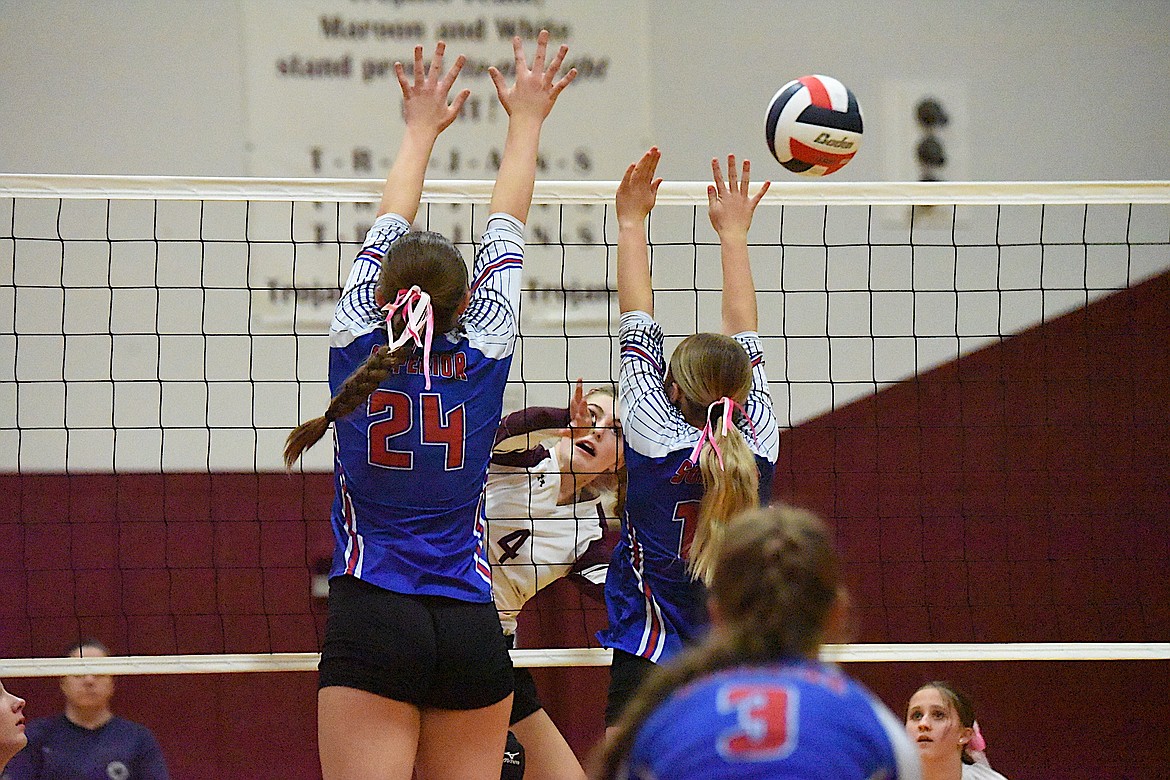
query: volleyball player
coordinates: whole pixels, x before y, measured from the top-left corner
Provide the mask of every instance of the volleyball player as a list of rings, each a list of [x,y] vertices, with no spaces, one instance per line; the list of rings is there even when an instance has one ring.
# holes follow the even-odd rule
[[[1007,780],[985,763],[979,763],[973,753],[986,749],[975,719],[975,712],[969,697],[947,682],[935,681],[922,686],[912,697],[908,705],[905,726],[907,735],[917,746],[922,763],[924,780]]]
[[[25,732],[25,718],[23,711],[25,700],[7,691],[0,680],[0,771],[2,771],[7,762],[28,744]]]
[[[904,780],[921,777],[917,756],[895,716],[871,694],[837,668],[817,660],[825,638],[839,639],[848,606],[829,530],[812,513],[780,505],[750,510],[732,520],[715,562],[711,585],[712,631],[704,642],[651,673],[606,741],[594,767],[594,778],[701,780],[769,778],[803,778],[807,780]]]
[[[458,249],[440,234],[408,232],[419,206],[426,167],[437,136],[454,121],[469,91],[447,98],[465,58],[443,74],[444,43],[438,43],[430,68],[424,69],[421,46],[415,48],[413,80],[396,64],[406,126],[400,149],[386,180],[378,217],[353,265],[331,325],[329,376],[333,397],[323,417],[305,423],[289,435],[284,458],[289,466],[333,424],[335,431],[335,496],[332,519],[336,543],[330,582],[329,614],[319,670],[318,725],[320,755],[324,779],[409,778],[416,764],[421,777],[496,780],[500,773],[512,693],[512,667],[494,605],[478,507],[517,334],[524,223],[530,209],[541,126],[576,70],[557,78],[568,49],[563,45],[545,66],[549,32],[541,31],[530,67],[519,38],[514,38],[515,82],[510,88],[497,68],[489,71],[508,119],[507,138],[471,283]]]
[[[579,380],[568,408],[531,407],[511,413],[500,422],[485,491],[485,513],[488,530],[488,557],[492,566],[494,597],[510,647],[515,645],[517,617],[522,606],[540,590],[557,579],[569,576],[590,595],[599,594],[616,537],[611,525],[616,523],[617,486],[614,481],[621,454],[614,394],[609,388],[595,388],[586,395]],[[534,680],[526,668],[514,668],[515,689],[509,726],[524,747],[526,780],[568,780],[585,777],[579,761],[539,701]],[[562,431],[552,446],[527,441],[531,434],[556,429]],[[510,441],[524,441],[520,449],[504,449]]]
[[[628,489],[621,535],[612,559],[605,588],[609,625],[599,636],[603,645],[614,649],[605,723],[612,725],[639,682],[655,663],[664,662],[701,637],[707,626],[705,582],[710,580],[712,563],[723,537],[725,521],[737,512],[767,500],[779,444],[757,328],[757,308],[746,239],[755,209],[770,183],[749,196],[750,163],[744,161],[741,176],[731,155],[725,182],[718,160],[712,160],[713,184],[708,187],[710,220],[720,239],[722,263],[722,334],[696,333],[682,341],[665,364],[662,329],[653,317],[655,304],[644,228],[662,179],[654,178],[660,152],[654,147],[627,170],[617,192],[620,371],[619,388]]]

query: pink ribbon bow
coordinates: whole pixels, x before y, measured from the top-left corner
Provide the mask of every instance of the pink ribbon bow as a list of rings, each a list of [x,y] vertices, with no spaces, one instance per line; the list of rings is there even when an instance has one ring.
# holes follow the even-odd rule
[[[969,750],[981,752],[986,751],[986,742],[982,734],[977,721],[973,721],[973,734],[969,741],[967,746]]]
[[[721,450],[715,437],[712,422],[712,414],[717,407],[722,406],[723,412],[720,427],[720,436],[726,436],[732,423],[731,419],[735,409],[739,408],[748,422],[754,439],[756,435],[754,424],[748,416],[744,407],[730,397],[724,396],[708,406],[706,424],[702,430],[699,438],[688,459],[692,464],[698,464],[698,459],[704,443],[709,442],[716,453],[720,469],[724,470],[724,463]]]
[[[410,340],[423,349],[422,363],[426,390],[431,389],[430,372],[430,361],[433,327],[433,312],[430,295],[415,284],[408,289],[400,289],[395,300],[382,307],[382,311],[386,312],[387,329],[390,336],[389,350],[395,350]],[[401,308],[405,325],[403,332],[398,337],[394,337],[392,318]]]

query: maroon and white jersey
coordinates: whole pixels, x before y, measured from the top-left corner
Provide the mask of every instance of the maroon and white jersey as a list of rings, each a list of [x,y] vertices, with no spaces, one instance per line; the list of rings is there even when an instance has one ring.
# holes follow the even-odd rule
[[[616,500],[612,492],[604,491],[595,497],[564,505],[558,505],[565,465],[561,464],[554,449],[539,445],[528,450],[493,454],[484,494],[484,513],[487,525],[488,559],[492,569],[493,593],[505,634],[515,634],[518,614],[523,605],[551,582],[569,575],[599,599],[616,533],[606,534],[606,520],[616,518]],[[500,440],[516,432],[508,429],[508,420],[525,413],[540,420],[531,409],[511,414],[501,425]],[[564,414],[567,426],[567,413],[563,410],[538,410]],[[540,428],[560,427],[555,424],[541,424]]]

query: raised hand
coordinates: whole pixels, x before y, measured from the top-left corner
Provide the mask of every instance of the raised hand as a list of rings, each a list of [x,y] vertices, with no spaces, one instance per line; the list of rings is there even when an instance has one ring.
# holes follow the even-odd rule
[[[413,82],[408,80],[402,62],[396,62],[394,68],[403,96],[403,113],[407,127],[433,131],[436,135],[448,127],[456,118],[464,102],[470,94],[470,90],[464,89],[449,103],[449,93],[465,62],[465,57],[461,54],[447,73],[443,75],[444,42],[438,41],[429,69],[424,68],[422,45],[416,46],[414,52]]]
[[[560,94],[577,76],[577,68],[572,68],[563,76],[558,79],[557,74],[568,52],[568,46],[562,44],[546,68],[546,60],[549,32],[543,29],[538,35],[536,52],[531,68],[527,63],[522,42],[519,37],[512,38],[515,60],[515,83],[509,88],[501,72],[493,66],[489,68],[489,74],[496,88],[498,97],[509,116],[524,115],[542,120],[548,115]]]
[[[617,191],[615,203],[619,226],[624,223],[641,226],[655,204],[658,189],[662,182],[662,178],[655,178],[656,167],[660,159],[661,155],[657,147],[652,147],[635,163],[628,167]]]
[[[591,429],[594,425],[594,421],[584,394],[583,381],[580,377],[576,383],[574,391],[570,399],[569,406],[570,426],[567,432],[571,434],[576,433],[582,429]]]
[[[754,197],[749,196],[750,174],[750,160],[744,160],[742,166],[742,175],[737,175],[735,155],[728,155],[727,161],[728,171],[727,179],[725,183],[718,159],[712,158],[713,185],[708,185],[709,213],[711,224],[721,238],[726,236],[745,237],[750,227],[756,206],[770,187],[770,182],[766,181]]]
[[[728,173],[725,183],[718,159],[712,159],[713,184],[708,186],[709,212],[710,221],[720,238],[723,289],[721,307],[724,334],[729,335],[758,330],[758,316],[754,285],[748,254],[748,233],[756,207],[771,185],[766,181],[754,197],[749,195],[750,183],[750,161],[743,160],[741,175],[737,170],[734,154],[727,157]]]
[[[549,32],[541,30],[532,67],[528,66],[519,37],[513,39],[515,62],[515,83],[509,88],[498,68],[490,67],[489,73],[496,88],[498,97],[509,116],[508,130],[502,159],[489,208],[493,212],[506,212],[522,222],[526,221],[533,194],[540,134],[544,122],[560,94],[577,75],[575,67],[558,79],[557,74],[568,52],[568,46],[562,46],[546,68],[545,64]]]

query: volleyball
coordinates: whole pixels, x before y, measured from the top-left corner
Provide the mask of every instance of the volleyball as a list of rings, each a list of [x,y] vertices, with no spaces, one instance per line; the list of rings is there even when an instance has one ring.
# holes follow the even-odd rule
[[[807,176],[823,176],[839,170],[851,160],[860,148],[863,131],[862,113],[856,97],[846,86],[836,79],[821,75],[809,75],[788,82],[775,93],[768,107],[765,128],[768,148],[779,163],[792,172]]]

